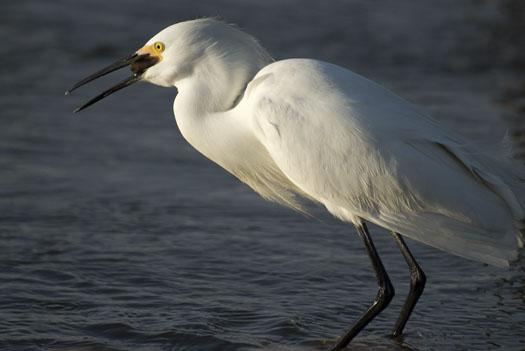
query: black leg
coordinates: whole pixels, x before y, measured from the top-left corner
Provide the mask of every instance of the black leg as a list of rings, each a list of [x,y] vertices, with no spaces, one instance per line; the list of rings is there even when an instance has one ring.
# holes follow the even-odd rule
[[[397,337],[401,335],[406,324],[418,300],[423,292],[425,286],[426,280],[425,274],[412,255],[402,237],[398,233],[392,232],[393,235],[409,267],[411,280],[410,285],[410,291],[405,302],[398,319],[395,324],[394,328],[392,332],[392,337]]]
[[[394,296],[395,292],[387,273],[376,250],[365,223],[363,222],[360,226],[356,226],[359,235],[363,241],[373,265],[377,279],[379,289],[377,294],[375,300],[365,313],[357,320],[349,331],[344,335],[340,339],[330,351],[338,351],[344,349],[349,343],[361,330],[367,326],[369,322],[373,319],[382,311],[386,308]]]

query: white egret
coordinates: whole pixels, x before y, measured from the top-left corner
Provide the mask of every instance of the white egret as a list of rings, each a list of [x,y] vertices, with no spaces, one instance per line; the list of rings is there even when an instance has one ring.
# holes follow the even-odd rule
[[[359,75],[335,65],[310,59],[289,59],[275,62],[253,37],[232,26],[213,19],[200,19],[172,25],[156,35],[134,54],[80,81],[69,92],[90,81],[129,64],[134,75],[79,107],[78,111],[139,80],[166,87],[175,87],[179,90],[173,106],[177,124],[185,139],[204,155],[230,172],[265,198],[302,211],[298,196],[323,204],[335,217],[355,225],[374,267],[379,287],[375,301],[332,349],[341,350],[378,314],[388,305],[394,295],[394,289],[371,239],[365,221],[372,222],[391,231],[409,266],[411,279],[410,292],[392,332],[393,336],[400,335],[425,285],[425,275],[410,252],[401,235],[460,256],[498,266],[508,266],[523,245],[525,194],[523,167],[502,152],[483,149],[448,131],[436,121],[390,91]]]

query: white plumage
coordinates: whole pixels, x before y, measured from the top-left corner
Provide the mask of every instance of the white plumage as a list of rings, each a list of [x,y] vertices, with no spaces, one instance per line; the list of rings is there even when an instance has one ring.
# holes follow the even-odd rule
[[[321,202],[335,217],[355,223],[365,220],[437,248],[468,258],[504,267],[515,257],[524,220],[522,166],[510,159],[508,155],[491,153],[450,132],[409,103],[374,82],[336,65],[309,59],[291,59],[274,62],[253,38],[233,27],[214,20],[204,19],[179,24],[166,28],[148,42],[165,41],[167,53],[162,61],[145,72],[144,79],[156,84],[178,87],[179,92],[174,105],[176,120],[183,135],[196,149],[235,175],[264,197],[301,210],[294,194]]]
[[[206,156],[236,176],[266,198],[304,212],[297,197],[303,197],[322,204],[336,217],[355,225],[374,267],[379,287],[376,300],[331,350],[340,351],[376,316],[389,304],[394,295],[394,289],[365,224],[370,221],[391,231],[410,269],[410,291],[392,333],[394,337],[400,336],[424,288],[427,278],[399,234],[460,256],[499,266],[508,266],[523,243],[525,228],[525,171],[522,165],[512,160],[509,153],[498,147],[481,147],[451,132],[409,103],[382,87],[348,70],[328,63],[307,59],[292,59],[275,62],[254,38],[234,27],[212,19],[202,19],[180,23],[164,29],[134,54],[109,66],[77,83],[70,91],[114,70],[130,65],[135,74],[79,107],[78,111],[135,82],[143,80],[166,87],[177,87],[179,93],[174,102],[174,113],[180,130],[189,143]]]

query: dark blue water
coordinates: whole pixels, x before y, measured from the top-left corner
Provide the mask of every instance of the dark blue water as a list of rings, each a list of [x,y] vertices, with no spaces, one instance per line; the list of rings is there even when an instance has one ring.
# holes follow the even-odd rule
[[[313,220],[264,201],[243,185],[192,149],[180,136],[172,115],[173,91],[139,83],[74,116],[71,110],[120,78],[112,76],[65,98],[62,91],[86,74],[133,51],[164,26],[181,20],[213,15],[237,24],[260,39],[276,57],[315,57],[345,65],[384,83],[464,132],[494,140],[508,127],[515,128],[520,116],[520,99],[501,99],[520,89],[522,51],[516,49],[521,7],[515,1],[485,2],[334,1],[329,3],[313,1],[155,1],[21,1],[0,3],[0,66],[2,79],[0,102],[0,350],[323,350],[347,329],[373,299],[376,287],[369,261],[352,227],[334,220],[317,207]],[[349,350],[525,350],[525,260],[506,270],[487,266],[408,242],[429,277],[427,288],[408,325],[404,339],[395,342],[387,337],[407,293],[408,271],[391,238],[382,229],[370,227],[397,290],[395,301],[353,343]]]

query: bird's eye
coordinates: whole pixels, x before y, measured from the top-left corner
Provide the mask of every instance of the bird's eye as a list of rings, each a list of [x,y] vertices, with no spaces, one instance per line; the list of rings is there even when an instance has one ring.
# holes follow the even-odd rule
[[[160,42],[155,42],[153,45],[154,49],[159,53],[162,53],[164,51],[165,47],[164,43]]]

